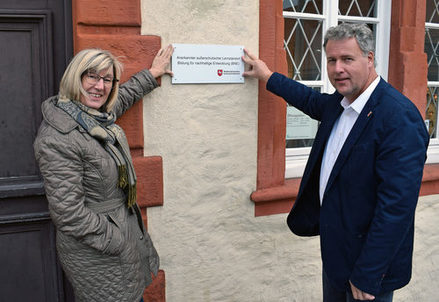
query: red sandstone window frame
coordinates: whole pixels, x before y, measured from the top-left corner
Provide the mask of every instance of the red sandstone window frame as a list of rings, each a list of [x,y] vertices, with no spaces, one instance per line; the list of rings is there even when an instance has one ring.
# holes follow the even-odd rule
[[[267,91],[264,83],[260,82],[258,88],[258,144],[257,167],[257,189],[251,195],[251,199],[255,204],[255,216],[261,216],[289,212],[298,191],[300,178],[285,179],[285,164],[286,104],[283,100]],[[260,12],[259,57],[264,60],[270,69],[286,74],[287,70],[286,54],[283,46],[284,30],[283,5],[282,1],[260,0]]]

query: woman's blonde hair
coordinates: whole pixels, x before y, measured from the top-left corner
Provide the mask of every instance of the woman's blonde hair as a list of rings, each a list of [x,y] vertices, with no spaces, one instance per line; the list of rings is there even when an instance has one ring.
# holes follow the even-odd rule
[[[121,62],[113,55],[108,51],[100,49],[84,49],[74,56],[65,71],[60,83],[59,98],[80,101],[81,95],[87,95],[87,93],[82,86],[82,78],[89,70],[97,73],[113,68],[114,78],[112,89],[105,104],[102,106],[101,110],[108,112],[112,109],[117,99],[119,87],[119,81],[123,67]]]

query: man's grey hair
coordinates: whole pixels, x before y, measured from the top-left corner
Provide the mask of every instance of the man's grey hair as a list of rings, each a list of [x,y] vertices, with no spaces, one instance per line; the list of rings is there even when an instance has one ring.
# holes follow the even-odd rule
[[[358,24],[344,23],[329,28],[326,33],[324,39],[324,43],[323,45],[326,51],[326,46],[329,40],[342,40],[350,38],[355,38],[364,56],[367,56],[371,51],[374,55],[375,60],[375,40],[374,35],[371,29],[364,23]],[[373,63],[376,65],[376,62]]]

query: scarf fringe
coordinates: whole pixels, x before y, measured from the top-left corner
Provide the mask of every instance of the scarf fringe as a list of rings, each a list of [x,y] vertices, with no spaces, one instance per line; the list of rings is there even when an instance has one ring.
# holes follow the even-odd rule
[[[137,196],[136,184],[132,185],[130,185],[128,191],[128,197],[127,204],[129,208],[133,207],[136,204]]]
[[[136,183],[132,184],[129,185],[128,180],[128,176],[127,169],[126,165],[120,165],[119,167],[118,165],[119,175],[119,182],[118,184],[120,188],[125,189],[128,185],[128,190],[127,205],[130,209],[132,207],[136,204],[137,196]]]
[[[118,169],[119,177],[118,186],[123,189],[128,185],[128,178],[127,169],[126,165],[120,165],[119,167],[118,165]]]

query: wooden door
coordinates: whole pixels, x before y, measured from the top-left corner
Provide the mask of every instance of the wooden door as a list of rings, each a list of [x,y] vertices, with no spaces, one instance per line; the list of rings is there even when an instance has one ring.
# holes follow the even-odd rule
[[[72,33],[71,0],[0,0],[0,187],[0,302],[29,301],[37,302],[60,301],[72,301],[71,292],[64,278],[56,257],[54,227],[50,219],[42,181],[33,153],[33,142],[42,119],[40,105],[46,98],[57,93],[59,82],[65,68],[72,55]]]

